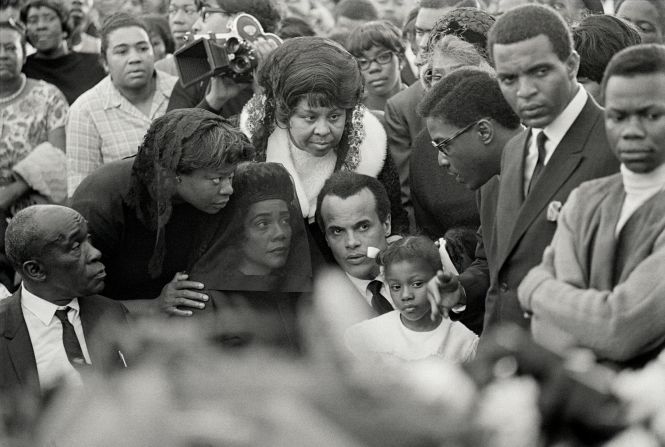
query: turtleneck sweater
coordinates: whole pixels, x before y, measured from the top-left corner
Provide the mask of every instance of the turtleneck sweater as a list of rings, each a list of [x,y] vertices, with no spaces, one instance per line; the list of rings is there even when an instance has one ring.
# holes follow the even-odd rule
[[[614,235],[618,236],[622,228],[635,211],[651,197],[665,187],[665,164],[661,165],[653,171],[646,173],[637,173],[630,171],[623,163],[620,168],[622,176],[624,188],[626,195],[617,224]]]

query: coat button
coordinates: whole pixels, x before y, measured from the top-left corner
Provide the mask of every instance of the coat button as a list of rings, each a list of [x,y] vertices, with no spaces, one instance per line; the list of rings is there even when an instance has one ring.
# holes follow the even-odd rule
[[[500,284],[500,290],[503,294],[504,293],[508,292],[509,288],[506,282]]]

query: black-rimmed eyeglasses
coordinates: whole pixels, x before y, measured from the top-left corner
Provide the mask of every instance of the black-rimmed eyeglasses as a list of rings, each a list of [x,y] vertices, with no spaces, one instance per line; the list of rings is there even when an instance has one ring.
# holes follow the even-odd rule
[[[431,142],[434,147],[445,156],[449,156],[448,155],[447,147],[456,139],[479,123],[482,119],[472,122],[458,131],[450,137],[443,140],[439,142],[433,141]]]
[[[393,54],[393,51],[385,51],[380,53],[373,58],[365,58],[363,57],[357,58],[358,63],[361,70],[368,70],[373,62],[377,62],[377,64],[381,65],[385,65],[391,62]]]

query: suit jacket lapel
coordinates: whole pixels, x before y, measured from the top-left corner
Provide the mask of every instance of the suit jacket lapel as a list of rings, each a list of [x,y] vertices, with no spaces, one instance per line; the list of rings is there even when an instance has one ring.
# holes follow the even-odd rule
[[[496,215],[496,223],[495,227],[497,243],[497,254],[500,255],[508,249],[508,244],[510,233],[513,227],[523,201],[523,177],[524,155],[530,132],[530,129],[517,136],[515,141],[510,143],[505,147],[503,160]]]
[[[499,269],[519,240],[561,187],[570,177],[584,157],[583,151],[595,123],[600,117],[600,110],[589,97],[583,109],[555,150],[537,182],[533,185],[530,193],[522,203],[513,226],[504,228],[512,228],[512,231],[508,230],[510,237],[505,249],[500,252]],[[523,178],[523,157],[519,172],[520,182]],[[523,195],[523,183],[519,188]]]
[[[89,300],[85,298],[79,298],[78,300],[80,308],[80,314],[81,322],[86,342],[86,344],[93,366],[103,358],[100,346],[96,343],[91,336],[101,316],[101,312],[99,311],[98,306],[91,305]]]
[[[27,326],[24,319],[21,307],[21,295],[19,289],[12,297],[8,298],[6,303],[7,308],[4,314],[4,331],[3,336],[7,339],[9,354],[13,367],[20,383],[24,386],[30,387],[36,385],[39,390],[39,380],[35,357]]]

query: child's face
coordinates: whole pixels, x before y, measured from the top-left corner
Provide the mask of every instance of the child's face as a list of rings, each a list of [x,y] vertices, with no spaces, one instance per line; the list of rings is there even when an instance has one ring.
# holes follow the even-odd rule
[[[435,275],[435,271],[424,260],[415,259],[396,262],[387,266],[385,273],[386,280],[389,286],[391,296],[395,305],[401,314],[403,323],[409,328],[418,328],[431,324],[430,318],[431,308],[427,296],[427,290],[426,286],[429,280]]]

